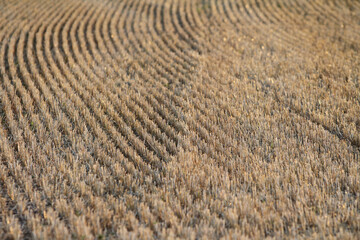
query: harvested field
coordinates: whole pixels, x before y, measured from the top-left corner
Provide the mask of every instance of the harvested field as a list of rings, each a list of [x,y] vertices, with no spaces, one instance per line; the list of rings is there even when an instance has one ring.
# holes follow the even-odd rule
[[[235,239],[292,238],[360,239],[360,2],[355,0],[141,0],[2,1],[0,5],[0,239],[174,239],[217,239],[222,237]]]

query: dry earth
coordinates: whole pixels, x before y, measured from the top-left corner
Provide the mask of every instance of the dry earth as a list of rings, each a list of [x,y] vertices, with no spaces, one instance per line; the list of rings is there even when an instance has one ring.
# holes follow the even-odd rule
[[[222,0],[17,1],[1,1],[0,6],[0,239],[53,239],[184,238],[188,239],[249,238],[317,238],[360,239],[360,2],[348,0]]]

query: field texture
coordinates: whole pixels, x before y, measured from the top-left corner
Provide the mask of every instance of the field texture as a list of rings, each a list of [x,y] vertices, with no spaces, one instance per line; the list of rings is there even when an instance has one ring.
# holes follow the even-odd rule
[[[360,2],[348,0],[203,0],[35,1],[2,1],[0,5],[0,239],[53,239],[184,238],[188,239],[249,238],[323,238],[360,239]]]

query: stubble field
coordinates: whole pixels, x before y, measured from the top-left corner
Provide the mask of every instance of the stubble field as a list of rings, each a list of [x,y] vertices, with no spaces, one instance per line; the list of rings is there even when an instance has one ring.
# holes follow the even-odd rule
[[[360,235],[360,2],[348,0],[211,0],[21,1],[4,1],[0,2],[0,239],[150,239],[182,238],[189,239],[248,238],[252,239],[275,238],[320,238],[357,239]]]

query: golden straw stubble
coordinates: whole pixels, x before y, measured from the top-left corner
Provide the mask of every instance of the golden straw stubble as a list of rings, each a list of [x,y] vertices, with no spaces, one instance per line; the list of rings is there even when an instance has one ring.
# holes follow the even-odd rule
[[[359,17],[360,5],[357,1],[216,0],[131,0],[101,1],[97,0],[35,1],[12,1],[0,1],[0,239],[47,239],[210,238],[324,238],[355,239],[360,237],[360,159],[360,152]]]

